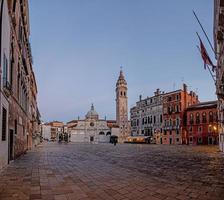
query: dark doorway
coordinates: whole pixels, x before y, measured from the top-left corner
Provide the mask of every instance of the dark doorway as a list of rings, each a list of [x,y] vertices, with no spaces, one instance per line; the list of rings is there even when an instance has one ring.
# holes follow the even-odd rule
[[[160,144],[162,144],[162,138],[160,138]]]
[[[172,138],[170,138],[170,144],[172,144]]]
[[[10,129],[9,134],[9,161],[13,160],[13,143],[14,133],[13,129]]]
[[[209,144],[213,144],[213,142],[212,137],[209,137]]]
[[[94,136],[90,136],[90,142],[93,142],[94,140]]]

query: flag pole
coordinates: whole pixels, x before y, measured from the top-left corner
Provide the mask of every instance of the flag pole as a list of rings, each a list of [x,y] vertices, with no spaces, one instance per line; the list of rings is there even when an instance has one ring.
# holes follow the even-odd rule
[[[208,69],[211,76],[215,84],[216,84],[216,81],[214,77],[215,77],[212,73],[212,72],[208,65],[205,63],[206,68]],[[197,47],[200,53],[200,49],[198,45],[197,46]]]
[[[215,51],[211,43],[209,38],[202,25],[195,12],[194,11],[193,9],[193,13],[202,30],[206,37],[212,50],[216,56],[216,54]]]

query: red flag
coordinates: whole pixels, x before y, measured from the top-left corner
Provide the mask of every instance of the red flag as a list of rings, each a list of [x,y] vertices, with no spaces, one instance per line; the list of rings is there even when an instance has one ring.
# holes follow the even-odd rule
[[[201,56],[204,62],[204,67],[206,70],[206,65],[208,65],[212,66],[212,70],[214,73],[215,67],[212,62],[209,56],[208,55],[207,51],[200,37],[199,38],[199,34],[198,36],[200,41],[200,48]]]

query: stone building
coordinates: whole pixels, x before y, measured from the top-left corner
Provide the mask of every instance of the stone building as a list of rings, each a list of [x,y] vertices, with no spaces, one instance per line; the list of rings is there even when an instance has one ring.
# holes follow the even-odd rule
[[[224,152],[224,0],[214,0],[214,26],[213,30],[214,36],[214,43],[215,53],[217,61],[216,74],[216,92],[218,100],[218,117],[219,125],[218,129],[219,133],[219,142],[220,150]]]
[[[11,88],[10,79],[9,69],[10,65],[10,20],[8,12],[8,8],[7,1],[5,0],[1,0],[0,3],[0,72],[1,70],[0,77],[0,85],[1,89],[0,92],[0,170],[9,163],[8,162],[8,161],[11,156],[12,152],[12,148],[9,149],[9,141],[8,131],[8,127],[9,105],[9,97]],[[11,145],[10,145],[11,148],[13,146]]]
[[[29,40],[30,31],[29,18],[29,9],[28,0],[8,0],[8,4],[10,20],[10,34],[11,38],[10,51],[9,74],[8,85],[10,85],[9,100],[10,98],[9,113],[9,135],[12,152],[11,159],[15,158],[24,153],[28,149],[32,148],[33,144],[37,141],[37,137],[40,137],[40,131],[39,127],[40,121],[40,116],[37,105],[37,87],[33,70],[32,65],[32,59],[31,48]]]
[[[169,92],[164,94],[163,99],[163,134],[162,143],[165,144],[187,144],[187,133],[185,129],[186,123],[184,120],[186,119],[186,116],[184,115],[186,108],[197,103],[199,103],[198,97],[194,92],[190,91],[190,93],[188,93],[186,84],[183,84],[183,89],[180,89],[175,91]]]
[[[162,130],[162,126],[163,118],[162,120],[163,112],[163,97],[164,93],[162,93],[158,88],[154,94],[154,95],[155,96],[144,98],[143,100],[141,94],[138,102],[136,102],[136,106],[135,106],[130,109],[131,121],[131,132],[132,136],[141,136],[139,135],[146,136],[150,136],[151,138],[151,142],[156,143],[161,143]]]
[[[217,109],[217,101],[210,101],[208,102],[204,102],[196,104],[190,106],[186,109],[187,123],[187,128],[186,126],[188,144],[218,144],[218,130]]]
[[[93,105],[92,104],[90,111],[86,114],[85,119],[81,120],[74,120],[68,123],[67,122],[68,132],[70,136],[70,141],[73,142],[83,142],[87,143],[91,142],[98,143],[104,142],[106,143],[110,142],[110,139],[111,135],[115,135],[119,137],[119,128],[120,127],[116,126],[116,122],[108,121],[105,119],[99,119],[99,115],[98,114],[95,110]]]
[[[120,142],[126,141],[125,140],[130,133],[130,129],[128,117],[128,96],[127,92],[128,90],[127,83],[126,81],[122,70],[120,70],[120,74],[116,84],[116,120],[117,124],[120,128],[120,134],[121,136],[119,138]]]

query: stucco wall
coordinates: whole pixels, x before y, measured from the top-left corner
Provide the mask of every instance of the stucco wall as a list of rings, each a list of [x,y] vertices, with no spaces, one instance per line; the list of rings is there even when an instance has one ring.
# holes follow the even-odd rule
[[[1,104],[0,113],[0,170],[5,166],[7,165],[8,161],[8,102],[6,97],[1,92],[0,99],[0,106]],[[2,40],[1,49],[1,66],[3,66],[3,62],[4,56],[5,55],[8,61],[8,69],[10,65],[9,58],[10,51],[9,53],[10,47],[10,30],[9,17],[8,12],[7,1],[5,0],[4,3],[3,7],[2,20],[2,37],[1,42]],[[7,112],[7,120],[6,125],[7,123],[6,130],[6,141],[2,141],[2,109],[3,105]],[[3,81],[2,76],[1,79],[1,86],[2,90]],[[1,1],[0,1],[1,3],[3,2]]]

